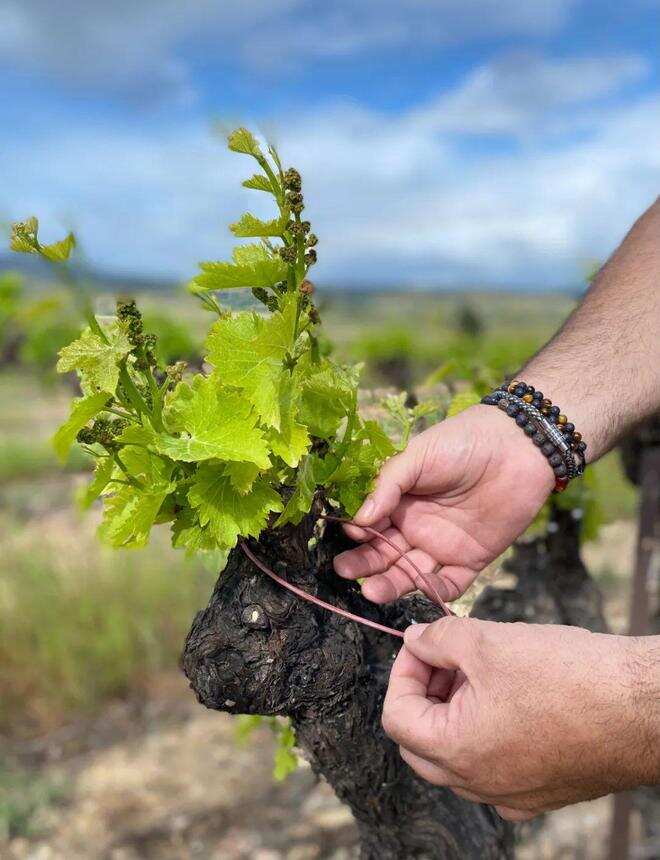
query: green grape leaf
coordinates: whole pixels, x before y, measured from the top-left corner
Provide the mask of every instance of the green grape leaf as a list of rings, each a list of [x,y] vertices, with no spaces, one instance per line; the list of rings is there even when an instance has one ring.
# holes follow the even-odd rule
[[[329,477],[329,483],[339,484],[353,480],[363,475],[374,475],[377,470],[380,460],[374,447],[365,438],[355,438],[343,449],[340,459],[339,465]]]
[[[232,256],[235,263],[242,266],[255,266],[264,261],[271,259],[271,251],[262,244],[254,243],[247,244],[235,246],[232,252]]]
[[[69,418],[60,427],[54,435],[52,441],[56,454],[62,462],[66,461],[70,449],[76,438],[77,433],[95,416],[107,405],[112,395],[105,391],[97,392],[74,400]]]
[[[249,179],[243,181],[242,185],[247,188],[262,191],[273,194],[276,192],[267,176],[260,174],[255,174]]]
[[[302,457],[308,450],[310,443],[310,438],[306,427],[294,420],[283,423],[280,431],[269,428],[266,435],[273,452],[283,460],[289,466],[296,467]]]
[[[70,232],[63,240],[47,245],[41,245],[40,252],[46,258],[53,262],[63,262],[68,260],[72,250],[76,247],[76,242],[74,234]]]
[[[238,491],[241,495],[245,495],[252,487],[260,471],[259,466],[249,462],[230,462],[225,465],[225,474],[229,477],[232,487]]]
[[[20,253],[39,253],[38,232],[39,227],[38,218],[31,216],[23,222],[17,222],[12,225],[12,230],[10,242],[10,247],[12,251]]]
[[[473,389],[471,388],[464,391],[459,392],[453,396],[447,411],[447,417],[450,418],[456,415],[470,407],[480,402],[480,395]]]
[[[233,486],[222,465],[202,464],[199,468],[188,494],[189,503],[196,511],[199,522],[202,527],[207,527],[220,548],[233,548],[239,536],[252,536],[257,537],[266,525],[270,512],[278,512],[282,510],[282,503],[279,494],[262,479],[257,478],[248,494],[242,496]]]
[[[390,438],[376,421],[368,420],[363,423],[362,427],[356,435],[356,439],[364,439],[368,441],[373,450],[375,456],[375,460],[383,461],[396,453],[396,449]]]
[[[267,288],[287,279],[288,266],[280,256],[272,252],[262,245],[252,244],[236,247],[233,252],[233,263],[223,262],[204,262],[200,263],[201,273],[191,280],[194,287],[207,290],[215,290],[262,287]]]
[[[76,244],[76,240],[74,234],[70,232],[63,240],[46,245],[40,244],[38,238],[39,223],[37,218],[32,217],[23,222],[18,222],[12,225],[12,232],[10,244],[11,250],[21,253],[39,254],[52,262],[63,262],[67,260]]]
[[[285,357],[292,349],[296,315],[296,300],[294,296],[287,296],[282,311],[278,311],[265,319],[254,313],[242,313],[218,320],[212,328],[207,341],[207,359],[215,368],[223,383],[240,388],[254,405],[263,423],[280,430],[282,426],[282,415],[288,410],[291,397],[291,375],[283,364]]]
[[[249,213],[245,213],[238,221],[230,225],[230,229],[237,238],[264,237],[279,237],[286,231],[289,219],[289,212],[285,211],[280,218],[276,218],[268,221],[261,220]]]
[[[297,471],[295,489],[283,510],[275,525],[279,527],[288,523],[298,524],[306,514],[310,511],[316,489],[319,484],[323,484],[328,475],[336,468],[337,463],[336,459],[330,456],[322,459],[316,454],[308,455]]]
[[[106,497],[102,522],[99,528],[99,535],[103,541],[115,547],[139,547],[147,544],[150,532],[165,498],[176,489],[176,484],[171,481],[174,464],[144,449],[132,447],[122,449],[121,455],[126,467],[132,476],[141,482],[142,488],[132,486],[123,486],[114,494]],[[123,472],[117,469],[113,475],[119,479],[124,479]]]
[[[310,438],[306,427],[297,420],[295,399],[297,392],[294,376],[286,375],[280,400],[280,429],[268,428],[267,439],[274,453],[282,459],[289,466],[296,467],[310,445]]]
[[[122,324],[115,320],[108,325],[103,326],[108,342],[106,342],[87,327],[78,339],[61,349],[56,369],[61,373],[77,371],[85,392],[115,392],[119,377],[119,364],[126,357],[133,347]]]
[[[335,488],[341,503],[347,513],[351,516],[357,511],[365,497],[371,489],[375,477],[384,460],[395,450],[391,442],[374,422],[366,422],[363,426],[359,427],[354,437],[348,445],[339,446],[341,451],[339,465],[327,478],[326,484]]]
[[[352,411],[357,385],[357,378],[324,360],[318,373],[302,380],[302,392],[299,418],[306,425],[312,435],[327,439],[334,437],[343,419]]]
[[[351,517],[356,514],[371,489],[372,479],[366,480],[363,478],[354,482],[349,482],[341,484],[338,489],[338,494],[340,503],[347,515]]]
[[[124,445],[135,445],[155,449],[157,434],[145,418],[143,417],[144,425],[131,424],[123,430],[121,434],[117,437],[117,441]]]
[[[256,158],[261,158],[263,155],[259,145],[253,134],[247,129],[243,127],[239,127],[228,135],[227,141],[229,149],[235,152],[251,155]]]
[[[176,390],[175,396],[170,399],[164,417],[167,426],[180,433],[179,437],[163,434],[156,435],[153,443],[158,451],[176,460],[194,462],[212,459],[252,462],[262,469],[270,467],[269,450],[262,431],[257,426],[257,416],[252,406],[241,393],[220,388],[216,376],[205,377],[198,374],[191,385],[180,383]]]
[[[388,395],[383,402],[384,407],[394,419],[400,422],[404,427],[410,423],[410,412],[405,404],[407,397],[406,391],[401,393]]]
[[[108,485],[112,478],[115,467],[116,466],[111,456],[104,456],[97,459],[93,478],[90,483],[83,487],[77,495],[77,503],[81,510],[85,510],[89,508],[96,499],[101,495]]]
[[[173,547],[183,549],[189,557],[198,553],[205,553],[217,551],[217,544],[209,528],[202,527],[195,512],[186,507],[180,511],[173,523],[171,529]]]

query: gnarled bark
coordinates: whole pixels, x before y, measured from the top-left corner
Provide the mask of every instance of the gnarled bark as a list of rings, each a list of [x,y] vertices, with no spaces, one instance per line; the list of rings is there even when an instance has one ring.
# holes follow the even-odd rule
[[[419,779],[400,757],[397,748],[383,733],[379,718],[390,669],[401,641],[341,618],[291,595],[262,574],[239,550],[234,550],[206,608],[196,616],[185,646],[182,665],[202,705],[232,713],[290,715],[300,744],[316,772],[323,774],[342,801],[350,806],[359,828],[363,858],[370,860],[401,860],[405,858],[450,858],[454,860],[484,860],[513,857],[513,830],[490,807],[468,803],[447,790],[432,786]],[[315,546],[308,550],[316,519],[309,515],[301,525],[263,534],[252,550],[291,581],[336,604],[402,630],[413,621],[433,620],[439,612],[426,601],[415,597],[379,610],[362,598],[358,587],[340,579],[332,572],[332,557],[347,545],[338,527],[329,524]]]

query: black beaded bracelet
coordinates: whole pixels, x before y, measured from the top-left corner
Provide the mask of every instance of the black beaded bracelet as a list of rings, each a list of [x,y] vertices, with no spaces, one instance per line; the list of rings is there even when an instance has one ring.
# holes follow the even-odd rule
[[[581,435],[556,406],[539,391],[519,380],[513,380],[483,398],[481,402],[487,405],[495,405],[515,420],[546,457],[555,475],[555,492],[562,492],[572,479],[583,474],[586,465],[585,452],[587,446]]]

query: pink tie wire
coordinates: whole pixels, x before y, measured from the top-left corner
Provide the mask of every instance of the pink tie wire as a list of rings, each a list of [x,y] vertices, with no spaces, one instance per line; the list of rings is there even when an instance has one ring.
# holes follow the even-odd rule
[[[241,541],[240,546],[244,554],[258,568],[281,586],[295,594],[299,597],[327,610],[356,622],[396,637],[403,638],[402,632],[359,615],[350,612],[327,602],[309,593],[287,581],[272,570],[252,552],[245,542]],[[383,541],[398,553],[397,557],[393,564],[397,564],[404,560],[413,568],[415,575],[413,580],[416,586],[435,602],[442,610],[444,614],[448,616],[453,614],[440,595],[435,585],[405,553],[401,553],[395,543],[377,530],[369,526],[359,526],[349,519],[331,515],[320,514],[318,518],[326,520],[354,526]]]

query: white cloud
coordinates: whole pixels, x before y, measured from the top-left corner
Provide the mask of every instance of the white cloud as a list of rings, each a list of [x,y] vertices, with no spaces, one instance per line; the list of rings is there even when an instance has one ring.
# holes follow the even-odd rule
[[[196,45],[213,42],[218,52],[230,50],[236,38],[274,16],[284,14],[300,0],[250,0],[249,4],[236,0],[197,0],[193,3],[183,3],[179,0],[62,0],[56,3],[51,0],[5,0],[2,11],[3,26],[0,30],[0,53],[4,63],[43,73],[74,88],[104,89],[150,101],[174,96],[181,100],[190,100],[193,90],[186,60],[185,43],[194,37]]]
[[[426,46],[449,46],[485,38],[490,40],[505,36],[544,36],[558,31],[566,22],[577,0],[537,0],[533,3],[525,3],[518,0],[360,0],[335,0],[331,3],[307,1],[301,7],[305,14],[297,16],[297,20],[274,19],[270,28],[252,32],[243,49],[252,62],[264,65],[293,62],[316,57],[341,57],[358,53],[408,46],[413,50]]]
[[[315,58],[336,57],[404,46],[444,45],[503,36],[537,36],[554,32],[563,25],[576,0],[537,0],[533,3],[522,3],[518,0],[361,0],[336,0],[330,4],[316,0],[198,0],[187,4],[177,0],[39,0],[4,0],[0,33],[1,63],[40,72],[74,88],[100,88],[142,101],[173,97],[187,102],[195,95],[187,63],[190,56],[241,60],[251,65],[280,70]]]
[[[553,285],[575,284],[590,261],[607,256],[632,222],[660,191],[660,152],[651,142],[660,139],[660,94],[602,113],[587,139],[579,139],[555,148],[546,147],[544,140],[514,152],[473,158],[452,147],[446,138],[403,118],[395,127],[399,137],[396,170],[384,170],[394,132],[389,117],[375,122],[367,135],[349,116],[306,131],[302,126],[292,131],[287,151],[296,151],[296,162],[303,165],[323,242],[320,253],[330,259],[325,276],[348,278],[351,272],[366,280],[378,281],[378,276],[401,282],[452,283],[471,281],[483,283]],[[362,141],[354,156],[353,139]]]
[[[591,70],[574,96],[566,85],[567,67],[554,66],[559,83],[538,121],[533,97],[503,83],[491,91],[504,112],[513,103],[515,119],[499,130],[517,134],[536,122],[536,135],[499,152],[470,154],[454,131],[481,130],[469,111],[444,129],[437,118],[437,103],[397,116],[379,113],[351,103],[324,107],[282,124],[274,136],[286,160],[302,169],[309,212],[320,238],[318,280],[360,280],[372,283],[487,284],[560,286],[577,283],[588,262],[608,254],[637,215],[652,201],[660,189],[660,93],[630,98],[616,106],[594,108],[591,99],[629,80],[637,68],[632,57],[605,79],[606,61],[582,60],[573,67]],[[246,208],[265,215],[266,196],[240,189],[240,179],[252,170],[248,160],[225,152],[202,124],[143,128],[110,125],[53,129],[49,140],[5,142],[6,168],[0,210],[12,217],[40,214],[46,225],[69,220],[77,227],[93,262],[108,267],[191,275],[198,259],[223,258],[232,244],[226,225]],[[457,100],[482,73],[476,72],[440,99]],[[550,127],[556,115],[562,116],[564,136],[558,141]],[[548,65],[528,77],[544,82]],[[541,85],[537,100],[543,103],[547,86]],[[587,131],[583,123],[585,111],[590,115]]]
[[[541,129],[546,131],[576,124],[575,110],[583,105],[613,94],[645,77],[650,71],[649,63],[642,56],[619,54],[611,56],[547,58],[524,52],[505,55],[473,70],[459,87],[417,112],[416,120],[430,130],[477,134],[509,134],[526,136]]]

